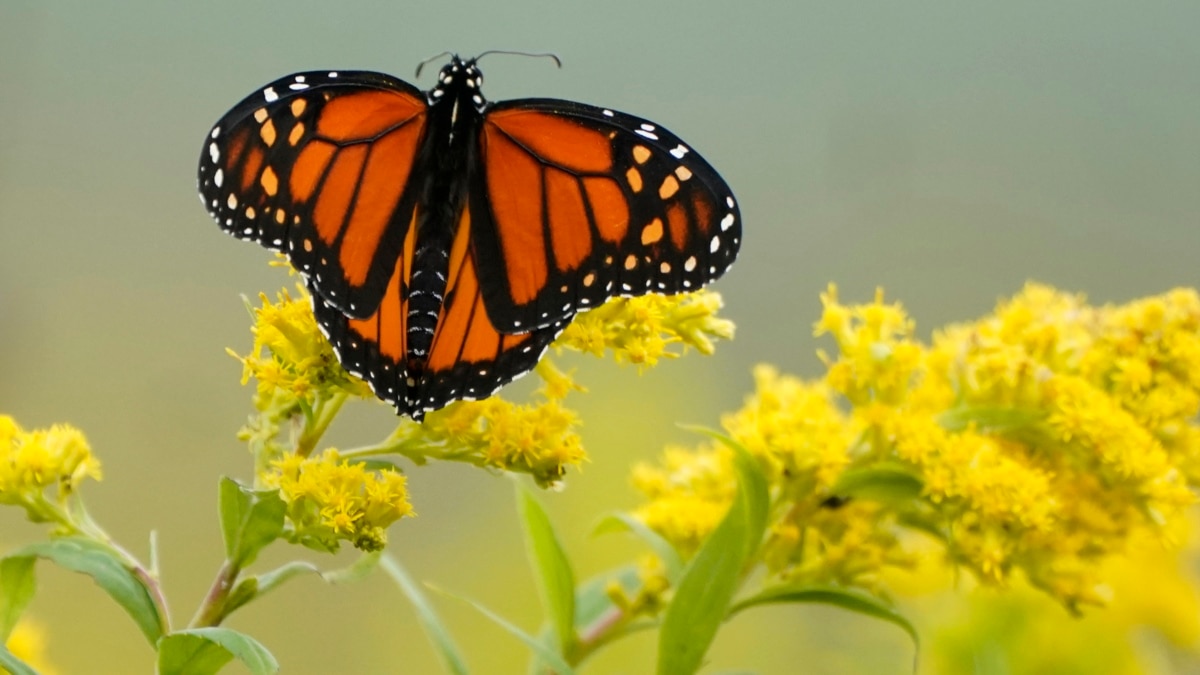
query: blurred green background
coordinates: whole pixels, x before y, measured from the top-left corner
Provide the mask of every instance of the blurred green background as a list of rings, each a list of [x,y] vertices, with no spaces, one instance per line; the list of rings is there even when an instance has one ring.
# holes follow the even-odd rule
[[[233,435],[250,410],[250,390],[238,386],[240,367],[223,350],[249,346],[248,320],[239,297],[287,284],[262,249],[223,236],[197,203],[194,175],[203,135],[225,110],[262,84],[290,72],[318,68],[383,70],[409,79],[416,62],[448,48],[466,56],[490,48],[557,51],[566,64],[560,71],[544,60],[492,56],[485,64],[488,98],[561,97],[613,107],[661,122],[702,152],[727,177],[742,205],[746,235],[739,263],[718,285],[739,335],[710,359],[692,355],[643,375],[606,363],[570,360],[591,393],[575,397],[592,461],[561,492],[542,495],[583,578],[630,558],[641,550],[621,537],[590,538],[590,526],[602,512],[636,503],[625,476],[633,462],[652,458],[666,442],[692,442],[675,421],[713,425],[750,390],[749,366],[764,359],[806,376],[819,373],[810,326],[819,314],[818,292],[835,280],[848,300],[865,300],[878,284],[909,307],[923,335],[941,323],[979,316],[1031,278],[1087,293],[1094,302],[1119,301],[1197,282],[1200,236],[1200,4],[1103,2],[907,3],[700,2],[213,2],[193,3],[0,0],[0,409],[30,428],[67,420],[86,431],[108,475],[86,491],[92,512],[118,539],[143,556],[149,531],[158,531],[162,570],[177,622],[186,622],[222,560],[214,505],[219,474],[249,478],[249,456]],[[419,517],[392,528],[393,550],[418,577],[480,600],[532,631],[540,617],[507,481],[461,466],[413,469],[409,483]],[[230,625],[263,640],[291,673],[426,673],[438,668],[406,602],[381,574],[355,586],[334,587],[303,578],[236,615]],[[911,651],[899,631],[832,611],[785,607],[740,617],[720,634],[707,672],[910,673]],[[69,673],[149,672],[153,656],[134,627],[88,580],[44,567],[33,613],[49,626],[51,659]],[[438,600],[478,673],[521,673],[525,648],[459,602]],[[362,403],[346,414],[329,439],[346,446],[377,440],[395,423],[386,408]],[[654,639],[648,634],[603,654],[586,673],[647,673]],[[0,512],[0,542],[5,548],[38,538],[41,530]]]

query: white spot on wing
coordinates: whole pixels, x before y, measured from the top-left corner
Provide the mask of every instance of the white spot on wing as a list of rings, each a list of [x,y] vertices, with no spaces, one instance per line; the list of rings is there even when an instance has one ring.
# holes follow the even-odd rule
[[[710,243],[710,252],[714,253],[719,250],[720,246],[720,241],[719,236],[714,236]]]
[[[638,129],[634,131],[639,135],[652,140],[658,140],[658,136],[650,132],[643,129]]]
[[[332,71],[328,73],[328,77],[331,78],[337,78],[338,76],[338,72],[336,71]]]
[[[683,157],[690,150],[685,146],[681,144],[669,151],[671,155],[678,159],[682,159]]]
[[[603,115],[607,117],[612,117],[614,116],[614,112],[612,110],[604,109],[602,112]]]
[[[729,229],[733,224],[735,219],[732,213],[725,216],[721,221],[721,229],[724,231]]]
[[[267,87],[263,92],[264,97],[267,102],[273,102],[279,99],[278,94],[274,91],[273,87]]]
[[[220,151],[216,143],[212,142],[209,146],[209,154],[212,162],[215,163],[219,160],[220,156]]]
[[[309,85],[302,82],[296,82],[289,85],[289,89],[295,90],[297,91],[307,89]]]
[[[214,175],[214,182],[216,187],[222,187],[223,181],[223,170],[220,168],[218,168]]]
[[[218,126],[219,127],[214,127],[211,133],[211,138],[216,139],[219,135],[220,131],[220,127]]]

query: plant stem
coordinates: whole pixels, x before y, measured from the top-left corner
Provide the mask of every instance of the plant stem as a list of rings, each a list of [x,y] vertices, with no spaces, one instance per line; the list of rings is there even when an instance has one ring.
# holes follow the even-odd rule
[[[214,627],[219,625],[226,615],[226,601],[240,572],[240,568],[231,561],[227,559],[221,566],[203,602],[189,625],[190,628],[207,627]]]

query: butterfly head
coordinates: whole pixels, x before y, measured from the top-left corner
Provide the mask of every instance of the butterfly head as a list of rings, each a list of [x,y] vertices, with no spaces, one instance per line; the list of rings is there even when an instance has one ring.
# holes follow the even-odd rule
[[[477,59],[473,58],[464,60],[456,54],[451,56],[451,61],[440,70],[437,82],[429,94],[430,103],[435,103],[441,100],[455,98],[463,99],[477,110],[482,111],[488,104],[481,91],[483,76],[476,64]]]

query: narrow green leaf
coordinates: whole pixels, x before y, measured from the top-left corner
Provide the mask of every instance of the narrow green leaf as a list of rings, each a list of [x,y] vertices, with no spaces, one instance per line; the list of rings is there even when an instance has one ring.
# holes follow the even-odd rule
[[[208,627],[178,631],[165,636],[158,642],[158,675],[211,675],[235,658],[242,662],[253,675],[271,675],[279,671],[279,664],[270,652],[260,643],[249,636],[231,629],[219,627]]]
[[[0,641],[0,672],[6,672],[12,675],[38,675],[37,671],[19,659],[5,648],[3,641]]]
[[[761,543],[766,524],[768,501],[767,485],[757,461],[737,443],[716,433],[705,432],[727,445],[734,451],[734,464],[738,477],[738,491],[729,511],[684,570],[671,603],[664,614],[660,634],[657,672],[661,675],[690,675],[697,671],[722,621],[726,618],[732,598],[739,585],[745,563]]]
[[[383,554],[379,560],[380,566],[398,585],[416,611],[423,628],[447,670],[455,675],[465,675],[469,672],[460,651],[434,609],[428,599],[402,565],[391,555]]]
[[[891,502],[906,501],[920,496],[923,489],[923,482],[919,477],[903,466],[897,465],[882,465],[848,471],[842,474],[831,490],[834,495],[850,497],[862,497],[876,501]]]
[[[627,513],[619,512],[614,512],[604,516],[594,529],[594,534],[601,534],[621,530],[628,530],[646,542],[664,566],[667,579],[673,584],[678,581],[684,565],[682,558],[673,546],[663,537],[640,520]]]
[[[231,478],[223,477],[219,487],[219,502],[220,518],[227,559],[240,569],[250,565],[262,549],[280,536],[283,530],[286,506],[275,490],[257,491],[247,488]]]
[[[575,610],[574,606],[575,596],[573,572],[547,515],[541,505],[528,489],[518,484],[517,489],[519,510],[521,515],[526,542],[527,553],[534,570],[543,607],[555,637],[560,654],[568,654],[576,641],[574,626]]]
[[[373,458],[348,460],[350,463],[361,466],[368,471],[382,471],[389,470],[403,473],[403,466],[397,461],[385,458]]]
[[[253,599],[271,591],[297,576],[307,574],[318,574],[325,582],[333,584],[348,583],[360,580],[369,574],[378,564],[379,553],[367,553],[362,555],[353,563],[346,567],[323,572],[314,564],[304,561],[292,561],[266,573],[241,579],[231,592],[226,602],[226,616]]]
[[[730,609],[730,616],[752,607],[769,604],[790,603],[816,603],[829,605],[892,623],[906,632],[911,639],[915,650],[919,651],[919,636],[914,625],[885,602],[865,593],[835,587],[808,585],[795,585],[770,588],[756,595],[740,601]]]
[[[94,541],[78,537],[63,537],[28,545],[11,554],[8,558],[35,557],[47,559],[67,569],[88,575],[128,613],[151,643],[157,642],[166,624],[164,618],[160,616],[150,593],[140,578],[111,550]]]
[[[35,557],[29,556],[9,556],[0,560],[0,645],[4,644],[17,624],[26,607],[32,599],[36,590],[36,580],[34,572]]]
[[[534,651],[537,657],[543,661],[552,671],[556,675],[573,675],[573,670],[566,662],[563,657],[537,638],[527,633],[515,625],[489,609],[482,604],[433,586],[425,584],[431,588],[442,594],[459,600],[468,604],[502,628],[522,641]]]
[[[321,573],[322,579],[331,584],[341,584],[357,582],[367,577],[379,566],[382,555],[382,550],[377,552],[363,553],[350,565]]]

